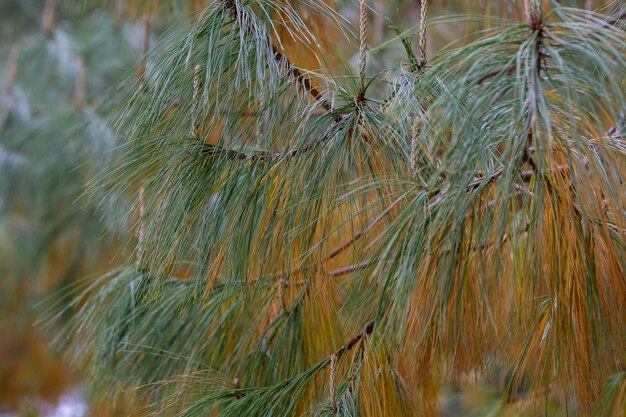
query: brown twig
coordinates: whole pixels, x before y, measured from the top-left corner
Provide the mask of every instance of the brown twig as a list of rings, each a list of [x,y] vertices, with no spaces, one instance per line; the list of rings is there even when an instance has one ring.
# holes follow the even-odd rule
[[[359,49],[359,76],[360,86],[357,101],[361,102],[365,100],[365,75],[367,51],[367,22],[368,24],[367,15],[367,5],[366,0],[360,0],[359,9],[359,38],[360,42]]]
[[[476,83],[476,84],[480,85],[491,78],[498,76],[505,73],[509,74],[513,72],[516,67],[513,63],[502,67],[499,67],[493,70],[479,78],[475,77],[470,77],[467,81],[468,84]]]
[[[420,3],[419,31],[418,65],[418,69],[422,68],[426,65],[427,61],[426,56],[426,24],[428,4],[428,0],[421,0]]]
[[[375,320],[371,320],[365,325],[363,329],[360,333],[356,335],[333,354],[339,359],[347,352],[351,350],[357,343],[366,338],[371,334],[374,328]]]
[[[536,31],[540,29],[542,25],[542,11],[542,0],[524,0],[524,6],[526,18],[531,31]]]
[[[332,125],[328,127],[325,133],[320,137],[311,140],[300,147],[293,147],[284,152],[265,151],[253,152],[245,152],[232,149],[223,148],[212,144],[204,144],[204,149],[200,152],[206,156],[214,156],[223,157],[229,160],[249,161],[255,163],[269,162],[281,159],[287,159],[309,151],[313,149],[317,146],[325,142],[332,137],[332,133],[340,121],[344,120],[347,115],[343,115],[338,121],[334,121]]]
[[[286,56],[280,52],[274,44],[270,42],[273,54],[279,63],[283,63],[290,77],[294,79],[298,85],[302,85],[303,89],[313,97],[325,110],[333,115],[335,121],[341,120],[341,116],[337,113],[319,91],[312,84],[310,79],[304,76],[300,70],[292,64]]]
[[[331,411],[335,412],[337,407],[335,397],[336,399],[335,387],[336,381],[337,367],[336,363],[338,358],[334,353],[331,357],[330,362],[329,388],[329,400],[331,407]]]
[[[365,261],[350,265],[333,270],[327,272],[327,276],[328,275],[332,277],[335,277],[351,273],[357,271],[365,269],[376,262],[372,260],[367,260],[369,261]]]
[[[375,320],[371,320],[366,324],[361,332],[356,335],[331,355],[325,359],[329,361],[318,368],[321,370],[325,369],[329,366],[335,366],[334,372],[336,372],[336,362],[340,359],[356,345],[361,341],[365,339],[371,335],[374,328]],[[238,379],[237,382],[232,384],[232,388],[236,391],[235,398],[240,399],[249,394],[242,388],[240,387]],[[288,385],[292,382],[288,380],[283,382],[284,385]],[[330,398],[334,400],[334,394],[330,393]],[[332,389],[334,390],[334,383]]]
[[[268,35],[266,40],[276,61],[284,68],[290,78],[294,80],[296,84],[301,85],[305,92],[312,96],[314,100],[324,108],[327,112],[331,113],[337,122],[341,120],[341,115],[335,111],[319,90],[315,87],[313,85],[310,79],[304,75],[300,69],[293,65],[289,59],[281,52],[278,49],[269,36]],[[224,0],[223,3],[231,13],[235,20],[239,20],[239,14],[235,0]],[[244,22],[241,22],[245,31],[251,34],[252,30],[250,26]]]
[[[493,243],[487,242],[481,244],[480,246],[474,245],[471,247],[471,251],[474,252],[480,250],[489,250],[493,245],[499,248],[503,246],[504,244],[508,243],[512,236],[508,233],[505,233],[500,240],[497,245]],[[530,224],[526,222],[525,226],[518,231],[519,234],[525,233],[529,230]]]
[[[336,277],[344,275],[365,269],[369,266],[374,264],[377,262],[374,260],[369,260],[361,262],[342,267],[328,271],[322,269],[315,265],[305,265],[301,267],[295,269],[291,271],[292,275],[302,274],[310,271],[313,273],[320,271],[325,275],[332,277]],[[282,272],[281,274],[286,274],[286,272]]]
[[[138,200],[139,206],[139,214],[137,236],[137,252],[136,261],[137,265],[141,265],[146,251],[145,244],[146,227],[145,220],[146,214],[145,191],[145,185],[142,183],[139,190]],[[141,62],[135,75],[137,80],[141,79],[145,73],[147,65],[147,55],[149,50],[150,32],[150,20],[149,16],[145,16],[143,21],[144,25],[143,38],[143,47],[142,51]]]
[[[349,240],[345,242],[335,249],[327,256],[325,260],[327,261],[337,256],[348,248],[374,227],[404,198],[404,195],[396,200],[380,214],[370,223],[364,228],[360,230],[352,236]]]
[[[608,27],[610,28],[615,25],[622,20],[626,20],[626,11],[622,11],[621,13],[618,13],[612,16],[605,22]]]
[[[365,228],[360,230],[356,233],[348,240],[336,248],[326,257],[326,261],[333,259],[352,245],[362,237],[384,218],[389,212],[394,207],[401,201],[403,197],[396,200],[369,224]],[[355,264],[340,268],[327,272],[329,276],[338,276],[364,269],[373,263],[373,261],[365,261],[360,263]],[[477,188],[486,181],[488,184],[498,180],[505,172],[501,169],[494,172],[489,178],[481,177],[476,177],[467,187],[468,192]],[[533,170],[519,171],[521,179],[527,183],[535,172]],[[429,200],[432,201],[441,197],[448,191],[442,190]],[[293,273],[301,273],[309,270],[312,268],[307,266],[294,270]],[[558,169],[563,172],[567,167],[559,165]],[[429,207],[434,203],[430,203]]]

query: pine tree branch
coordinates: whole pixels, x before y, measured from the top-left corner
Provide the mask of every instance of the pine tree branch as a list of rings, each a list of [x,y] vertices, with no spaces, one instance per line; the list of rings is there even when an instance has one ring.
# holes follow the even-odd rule
[[[372,332],[375,324],[375,320],[371,320],[365,325],[363,329],[360,333],[356,335],[333,354],[337,359],[341,358],[345,353],[349,351],[360,341],[368,337]]]
[[[626,9],[625,11],[619,12],[609,18],[606,22],[605,27],[611,28],[618,23],[623,20],[626,20]]]
[[[326,261],[331,260],[346,250],[361,238],[381,221],[404,197],[404,196],[395,201],[388,207],[368,225],[356,233],[349,239],[331,251],[329,255],[325,258]],[[339,276],[364,269],[374,263],[374,261],[365,261],[358,263],[343,267],[326,272],[330,276]],[[482,184],[489,184],[498,180],[505,172],[501,169],[495,172],[486,179],[483,177],[477,177],[467,186],[467,192],[477,189]],[[535,171],[533,170],[520,170],[519,173],[521,179],[525,182],[529,182]],[[314,266],[306,266],[295,270],[291,273],[296,274],[305,272],[309,270],[315,270]],[[434,196],[430,201],[436,198],[441,197],[447,193],[445,191],[441,191]],[[561,172],[565,171],[568,167],[561,165],[556,168]]]
[[[300,147],[294,147],[289,149],[284,152],[262,151],[247,152],[226,148],[211,144],[203,144],[203,148],[200,153],[205,156],[218,157],[233,161],[246,161],[254,163],[272,162],[281,159],[288,159],[312,150],[332,137],[331,133],[337,126],[339,122],[346,119],[349,115],[343,115],[330,126],[322,136],[309,141]]]
[[[475,82],[479,85],[483,84],[486,81],[494,77],[498,76],[502,74],[510,74],[514,72],[516,67],[515,64],[512,64],[497,68],[488,73],[481,76],[480,78],[474,77],[467,79],[467,83],[471,84]]]
[[[543,20],[541,3],[535,4],[530,0],[525,0],[527,19],[532,33],[536,33],[535,45],[536,61],[535,75],[531,80],[531,89],[533,99],[537,100],[541,91],[541,75],[543,71],[542,64],[546,57],[542,43],[546,36],[546,32]],[[522,156],[522,163],[528,163],[531,167],[531,171],[539,176],[539,179],[545,183],[547,191],[559,201],[564,202],[573,210],[579,221],[584,222],[585,219],[580,211],[573,201],[564,200],[560,193],[554,186],[550,178],[540,171],[536,161],[530,154],[530,149],[535,139],[534,121],[535,115],[529,107],[529,121],[527,131],[527,139]]]
[[[331,114],[336,122],[340,121],[342,116],[334,110],[328,101],[324,97],[320,91],[314,86],[309,78],[304,75],[300,69],[293,65],[289,59],[282,53],[281,53],[268,35],[266,41],[270,48],[275,59],[279,65],[284,67],[289,77],[296,82],[297,85],[301,85],[305,92],[312,96],[315,101],[322,106],[325,110]],[[238,20],[238,13],[236,0],[223,0],[223,3],[230,12],[235,20]],[[252,28],[244,23],[243,29],[248,33],[252,33]]]
[[[337,256],[351,246],[374,227],[404,198],[404,195],[396,200],[379,215],[370,223],[364,228],[360,230],[356,233],[347,241],[342,244],[338,247],[331,251],[331,253],[326,257],[326,261],[330,260]]]
[[[394,207],[404,198],[404,196],[397,199],[369,224],[364,228],[360,230],[356,233],[348,240],[330,252],[326,259],[329,260],[337,256],[347,249],[357,241],[365,234],[378,224],[389,212]],[[520,171],[520,178],[525,182],[529,182],[534,172],[535,171],[530,170]],[[485,178],[477,178],[468,186],[468,191],[477,188]],[[502,175],[502,171],[498,171],[493,174],[489,180],[489,182],[495,181]],[[564,168],[563,166],[558,168]]]
[[[145,186],[143,183],[139,189],[138,202],[139,206],[138,221],[136,257],[137,266],[143,263],[146,250],[145,246],[146,224],[145,218],[146,204],[144,194],[145,196]],[[140,60],[140,64],[135,75],[136,80],[140,80],[145,74],[147,66],[147,56],[150,45],[150,16],[144,16],[143,21],[143,31],[142,54]]]
[[[346,343],[333,353],[325,358],[317,369],[318,372],[330,366],[332,362],[340,359],[348,352],[354,348],[357,344],[371,335],[374,328],[375,320],[373,319],[364,326],[363,330],[354,336]],[[234,389],[233,396],[237,401],[251,394],[246,389],[240,387],[238,377],[232,382],[232,388]],[[288,386],[293,383],[293,380],[287,380],[280,383],[283,388]]]
[[[350,265],[333,270],[327,272],[327,276],[335,277],[347,274],[365,269],[369,266],[377,262],[374,259],[365,261]]]

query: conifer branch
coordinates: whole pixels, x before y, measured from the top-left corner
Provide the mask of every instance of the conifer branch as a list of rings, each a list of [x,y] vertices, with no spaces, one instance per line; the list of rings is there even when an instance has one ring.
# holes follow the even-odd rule
[[[334,110],[329,102],[324,97],[322,93],[315,87],[310,79],[303,74],[301,70],[291,63],[291,62],[276,46],[268,35],[266,41],[271,50],[274,57],[278,64],[285,69],[290,79],[303,88],[305,92],[312,96],[314,100],[328,112],[331,114],[336,122],[341,121],[341,115]],[[237,0],[223,0],[223,3],[231,13],[232,17],[237,21],[239,20],[239,14],[237,6]],[[251,32],[250,26],[246,26],[244,21],[244,30],[249,33]]]
[[[428,0],[421,0],[420,8],[419,29],[419,37],[418,60],[418,69],[423,68],[426,64],[427,61],[426,56],[426,36]]]
[[[341,276],[365,269],[370,266],[377,262],[373,260],[368,260],[336,269],[327,272],[327,275],[333,277]]]
[[[211,144],[204,144],[200,153],[205,156],[223,158],[233,161],[247,161],[253,163],[260,163],[271,162],[279,160],[288,160],[294,157],[312,150],[330,139],[339,122],[345,120],[348,115],[340,116],[339,121],[334,121],[332,125],[320,137],[311,140],[299,147],[293,147],[283,152],[263,151],[247,152],[226,148]]]
[[[610,18],[606,20],[606,23],[609,28],[615,25],[621,21],[626,19],[626,10],[621,10],[623,11],[618,12],[612,16],[608,17]]]
[[[344,354],[351,350],[354,346],[362,340],[365,339],[371,335],[374,328],[375,320],[371,320],[366,324],[361,332],[356,335],[349,341],[339,349],[333,354],[337,359],[337,360],[341,358]]]
[[[405,196],[401,196],[391,204],[380,214],[370,223],[364,228],[360,230],[356,233],[348,240],[340,245],[336,248],[331,251],[325,260],[327,261],[332,259],[340,254],[346,250],[372,229],[386,217],[389,213]]]
[[[410,162],[411,170],[414,175],[418,172],[418,158],[419,142],[420,126],[421,120],[420,116],[416,116],[413,122],[412,130],[411,135],[411,147]]]
[[[425,410],[427,401],[437,401],[437,383],[445,379],[434,372],[420,392],[421,369],[440,369],[451,356],[462,372],[482,363],[495,345],[503,347],[506,366],[518,358],[512,379],[526,377],[528,357],[554,357],[549,365],[530,363],[530,371],[575,381],[576,406],[596,400],[587,391],[587,377],[602,379],[613,369],[621,320],[610,313],[623,310],[619,281],[625,268],[621,185],[624,148],[620,122],[606,134],[615,138],[588,139],[604,129],[597,126],[623,109],[623,34],[603,26],[600,14],[559,8],[543,17],[538,0],[525,0],[525,24],[499,24],[459,47],[437,55],[426,64],[427,0],[420,1],[419,50],[411,58],[411,71],[393,72],[399,65],[382,62],[394,90],[381,109],[349,103],[339,116],[307,72],[294,66],[275,45],[271,28],[286,23],[300,25],[298,12],[278,0],[248,3],[235,0],[219,0],[207,16],[154,51],[154,62],[124,114],[131,149],[113,173],[106,172],[106,186],[121,194],[150,172],[150,188],[139,188],[138,256],[149,238],[150,271],[191,265],[181,278],[158,279],[140,265],[95,292],[97,300],[80,299],[87,318],[79,317],[80,356],[115,378],[115,389],[170,380],[172,408],[163,412],[189,417],[204,415],[286,415],[322,407],[321,413],[360,410],[394,415],[406,405]],[[365,340],[374,332],[374,321],[338,340],[344,324],[364,318],[385,317],[381,343],[393,346],[420,369],[402,369],[407,381],[400,381],[388,356],[389,375],[369,366],[382,358],[373,354],[361,372]],[[359,23],[358,97],[364,100],[367,42],[366,0],[353,3]],[[560,305],[548,322],[560,325],[535,334],[544,325],[543,316],[527,312],[550,310],[553,298]],[[119,348],[129,342],[165,353],[151,358]],[[580,352],[552,342],[565,335],[579,336]],[[148,223],[150,236],[144,236],[145,197],[151,198]],[[311,119],[300,113],[303,96],[310,101],[305,110],[323,116]],[[353,357],[349,374],[342,374],[341,357]],[[218,366],[217,374],[197,374],[201,366]],[[200,388],[188,391],[181,373]],[[357,373],[368,380],[353,391]],[[320,293],[312,296],[312,280],[320,281]],[[594,357],[600,370],[591,370],[587,358]],[[501,330],[512,326],[517,328],[501,340]],[[362,129],[369,137],[354,138],[355,129]],[[330,386],[318,385],[328,370]],[[248,146],[254,135],[261,150]],[[174,102],[180,111],[163,113]],[[207,120],[215,132],[203,132]]]
[[[334,354],[330,358],[329,385],[329,402],[331,406],[331,409],[334,413],[336,410],[336,396],[335,389],[337,370],[337,364],[336,364],[338,357]]]
[[[193,87],[191,109],[191,120],[190,135],[192,138],[196,138],[198,134],[197,128],[196,123],[197,125],[197,112],[198,102],[200,91],[200,78],[199,73],[201,68],[200,65],[195,65],[194,70]]]
[[[367,13],[367,4],[366,0],[361,0],[359,7],[359,37],[360,41],[359,50],[359,78],[360,86],[358,95],[356,99],[358,101],[363,101],[365,96],[365,74],[367,54],[367,33],[368,29],[367,24],[368,24]]]
[[[351,350],[356,344],[365,339],[372,333],[375,321],[373,320],[367,323],[361,332],[353,337],[353,338],[331,355],[328,364],[330,366],[329,377],[329,401],[332,412],[336,412],[337,408],[336,397],[336,387],[337,369],[338,367],[337,362],[342,358],[344,354]],[[351,375],[349,387],[354,383],[352,376]],[[363,351],[361,347],[360,356]]]
[[[364,228],[358,231],[349,239],[331,251],[325,259],[327,261],[332,259],[342,253],[364,236],[368,232],[376,226],[402,199],[407,197],[402,196],[391,204],[369,224]],[[357,264],[348,266],[327,272],[331,276],[337,276],[363,269],[370,265],[368,261]],[[468,186],[467,191],[469,192],[479,187],[480,185],[485,183],[485,177],[476,177]],[[521,181],[529,182],[534,174],[535,170],[520,170],[519,173]],[[498,170],[486,179],[486,183],[496,182],[504,172],[503,170]],[[304,267],[299,269],[294,270],[293,273],[299,273],[312,269]],[[557,171],[561,172],[567,170],[566,166],[562,165],[557,167]],[[439,197],[444,194],[438,193]]]
[[[138,228],[137,233],[136,264],[141,267],[143,262],[146,250],[145,246],[146,224],[146,218],[145,185],[141,184],[138,194],[139,211]],[[143,36],[141,62],[135,75],[136,80],[140,80],[144,76],[147,66],[148,53],[150,46],[150,16],[144,16],[143,23]]]
[[[524,9],[528,25],[532,31],[536,31],[541,27],[543,18],[542,13],[542,0],[524,0]]]

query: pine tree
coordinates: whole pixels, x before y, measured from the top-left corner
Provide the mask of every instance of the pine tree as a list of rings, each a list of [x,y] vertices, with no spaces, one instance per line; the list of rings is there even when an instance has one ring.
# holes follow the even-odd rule
[[[467,398],[483,394],[474,415],[621,415],[626,405],[625,335],[626,287],[625,101],[624,6],[610,2],[595,11],[534,0],[476,5],[491,18],[473,14],[437,18],[436,2],[419,1],[416,25],[382,38],[375,2],[335,3],[318,0],[212,0],[204,2],[132,1],[113,5],[126,20],[145,16],[144,25],[182,7],[192,15],[176,21],[139,64],[114,125],[124,144],[86,190],[105,210],[120,211],[134,219],[135,247],[125,264],[103,276],[70,302],[69,346],[89,376],[95,396],[133,401],[142,413],[184,416],[399,416],[461,413]],[[436,52],[429,43],[438,25],[462,26],[467,32]]]

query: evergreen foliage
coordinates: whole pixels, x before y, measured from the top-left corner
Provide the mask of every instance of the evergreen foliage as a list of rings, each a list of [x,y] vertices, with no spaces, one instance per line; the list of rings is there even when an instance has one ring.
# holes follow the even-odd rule
[[[374,16],[370,2],[255,0],[210,0],[205,2],[129,1],[120,13],[125,19],[185,12],[139,63],[113,124],[123,143],[105,128],[94,130],[91,111],[75,111],[30,125],[43,132],[51,126],[84,126],[71,135],[57,135],[63,146],[73,146],[68,137],[82,138],[69,152],[77,159],[40,166],[22,187],[25,199],[47,198],[27,190],[43,188],[61,205],[85,186],[91,221],[98,209],[134,220],[135,246],[126,263],[92,282],[59,311],[73,314],[58,344],[69,349],[88,375],[94,397],[129,400],[144,413],[181,416],[360,416],[455,415],[479,385],[482,396],[472,415],[622,415],[626,402],[625,358],[626,260],[625,26],[623,5],[611,1],[594,11],[551,2],[528,0],[482,9],[495,15],[434,16],[435,6],[421,1],[416,24],[374,44],[368,23]],[[0,142],[10,153],[1,169],[13,169],[46,141],[37,138],[20,148],[21,131]],[[438,26],[463,25],[468,32],[437,52],[428,47],[428,37]],[[44,184],[48,174],[61,179],[71,165],[81,167],[70,176],[79,183],[66,194]],[[354,57],[342,65],[341,47],[323,40],[326,31]],[[308,57],[308,65],[298,65],[289,56],[296,50]],[[81,164],[106,150],[107,159]]]

